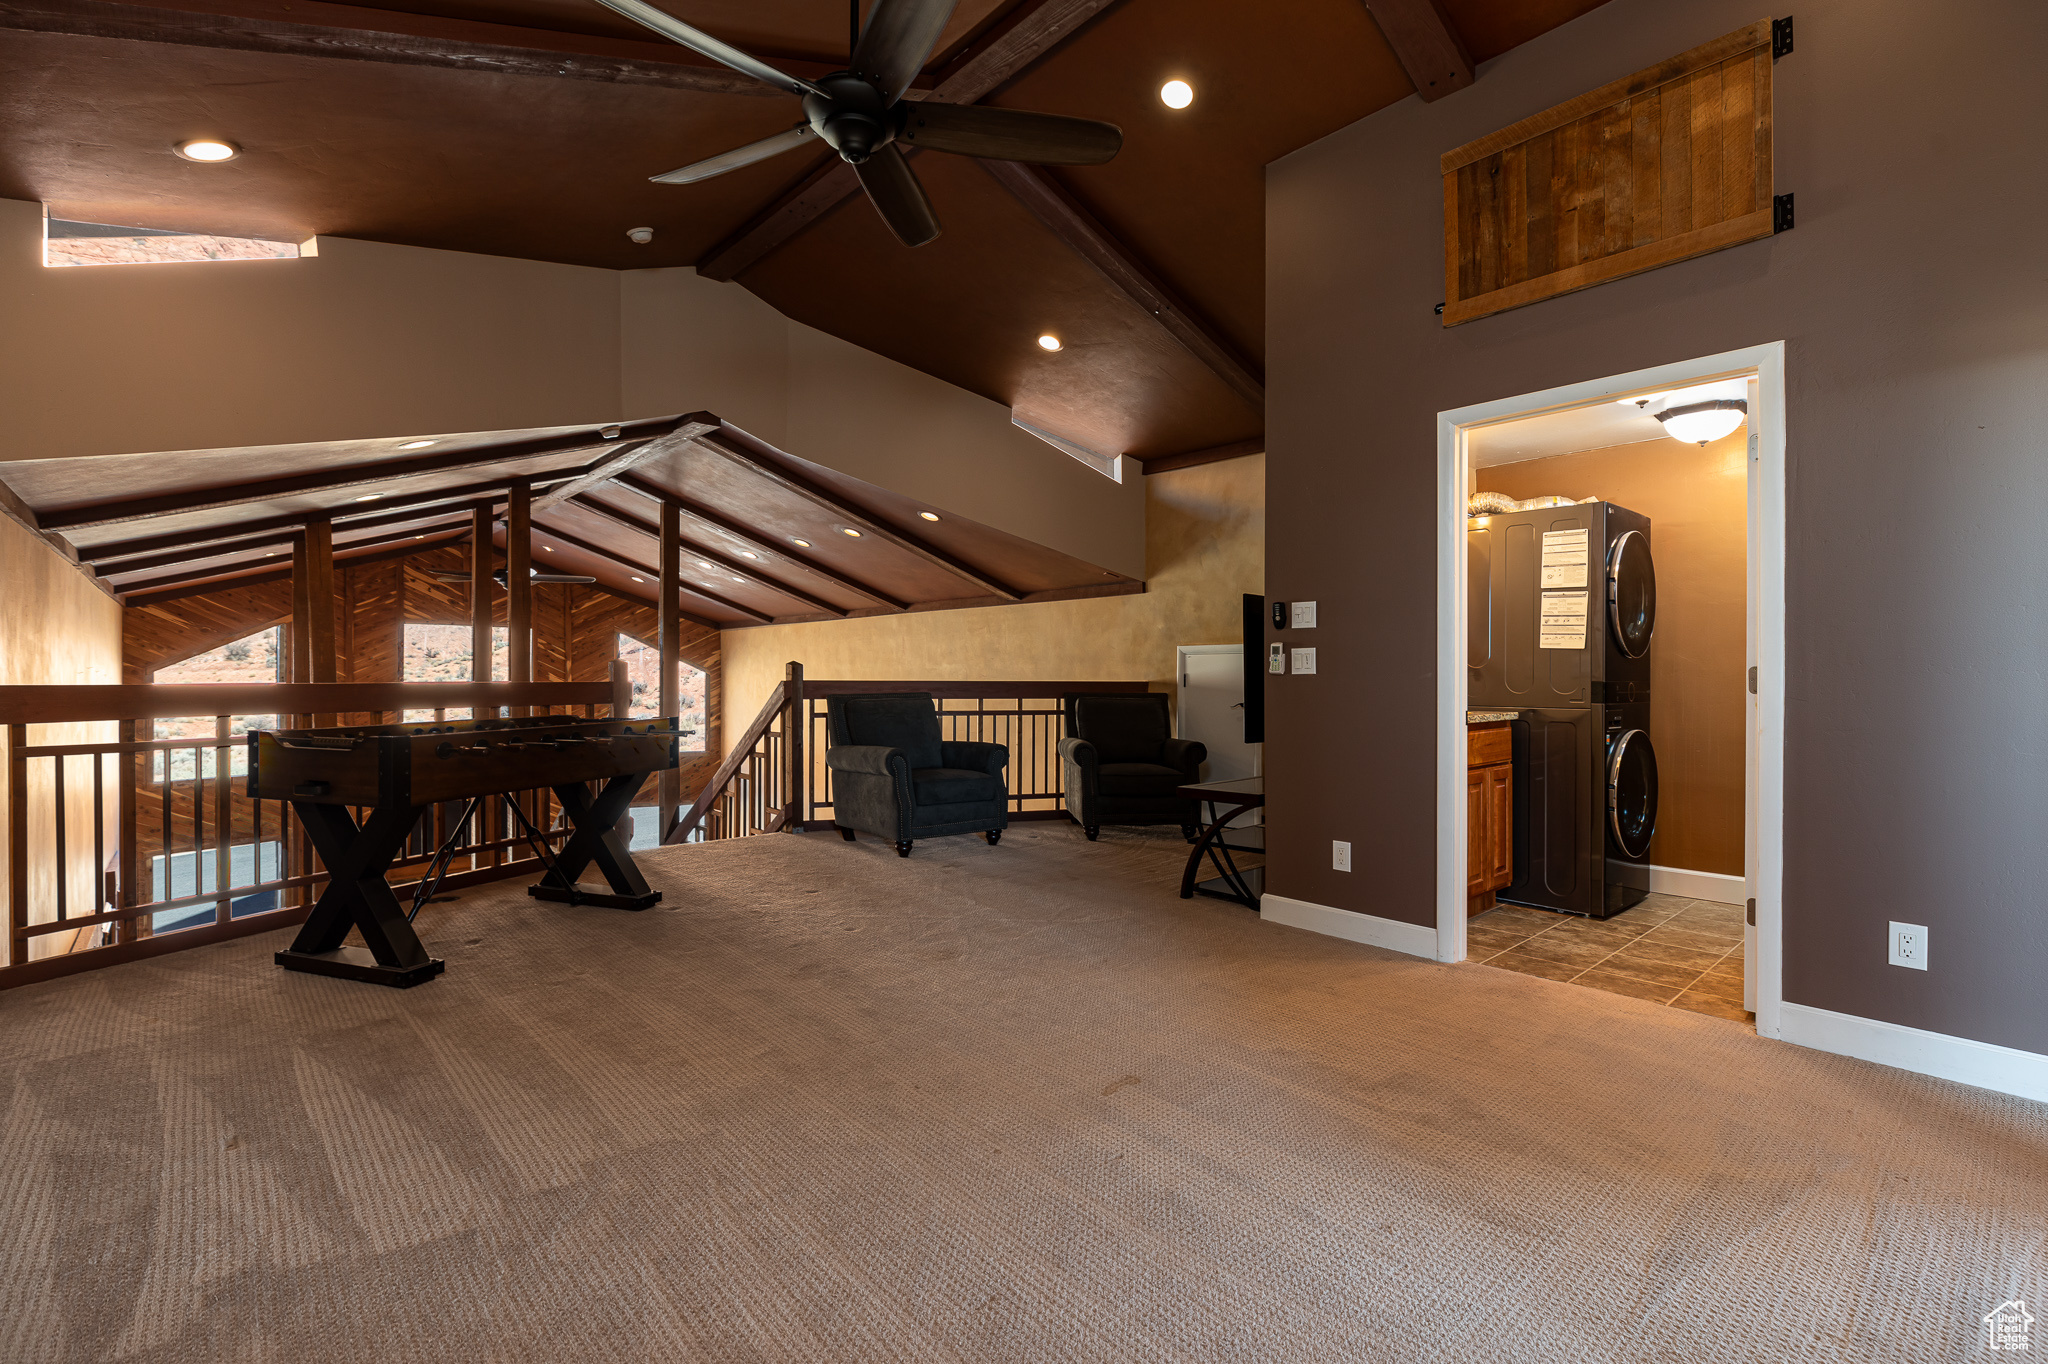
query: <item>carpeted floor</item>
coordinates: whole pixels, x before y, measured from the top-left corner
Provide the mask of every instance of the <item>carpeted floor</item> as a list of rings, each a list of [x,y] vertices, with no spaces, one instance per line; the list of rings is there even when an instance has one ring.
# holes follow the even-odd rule
[[[1176,840],[1112,829],[1094,846],[1063,825],[1015,827],[999,848],[966,837],[923,843],[907,862],[877,842],[779,836],[664,851],[644,861],[669,903],[645,914],[543,905],[511,885],[466,894],[423,925],[448,974],[409,993],[285,973],[269,965],[274,935],[0,994],[0,1358],[9,1361],[987,1360],[1508,1361],[1935,1361],[1979,1358],[1985,1312],[2048,1292],[2048,1109],[1755,1038],[1738,1024],[1480,965],[1442,966],[1260,922],[1233,904],[1175,897]]]

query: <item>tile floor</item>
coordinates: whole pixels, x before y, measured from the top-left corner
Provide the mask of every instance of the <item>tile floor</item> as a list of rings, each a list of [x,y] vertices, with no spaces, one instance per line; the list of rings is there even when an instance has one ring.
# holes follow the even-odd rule
[[[1754,1022],[1742,1003],[1744,910],[1738,906],[1652,894],[1643,903],[1604,922],[1507,904],[1472,918],[1468,924],[1468,959],[1478,963],[1577,984],[1741,1022]]]

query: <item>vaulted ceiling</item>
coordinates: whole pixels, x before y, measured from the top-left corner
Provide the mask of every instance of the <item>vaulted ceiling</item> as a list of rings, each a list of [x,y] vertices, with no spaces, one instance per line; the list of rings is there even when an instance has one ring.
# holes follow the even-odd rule
[[[613,268],[690,265],[739,282],[789,316],[1012,407],[1023,417],[1091,447],[1157,461],[1263,438],[1263,171],[1265,163],[1417,90],[1416,74],[1439,71],[1450,98],[1477,64],[1597,6],[1590,0],[961,0],[913,95],[1105,119],[1123,127],[1124,150],[1103,167],[1044,169],[927,153],[914,158],[946,231],[926,248],[899,247],[830,154],[814,147],[691,186],[650,185],[648,177],[790,127],[798,103],[655,37],[590,0],[394,0],[365,7],[306,0],[0,0],[0,197],[46,201],[61,218],[297,240],[315,233]],[[843,66],[849,19],[844,0],[665,0],[676,16],[810,78]],[[175,157],[172,143],[208,134],[244,149],[234,162],[202,166]],[[1171,76],[1195,86],[1190,109],[1166,109],[1156,91]],[[1053,355],[1034,343],[1043,331],[1066,343]],[[624,233],[652,225],[654,241],[635,246]]]

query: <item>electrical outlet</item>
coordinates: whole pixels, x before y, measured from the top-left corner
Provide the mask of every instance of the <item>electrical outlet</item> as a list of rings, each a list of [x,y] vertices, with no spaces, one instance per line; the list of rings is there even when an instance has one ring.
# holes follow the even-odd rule
[[[1315,628],[1317,624],[1317,603],[1313,601],[1291,603],[1291,627],[1297,629]]]
[[[1270,645],[1269,654],[1268,671],[1272,674],[1284,674],[1286,670],[1286,652],[1283,643],[1275,642]]]
[[[1352,847],[1350,842],[1332,840],[1332,870],[1347,872],[1352,871]]]
[[[1891,922],[1889,926],[1890,936],[1889,964],[1923,971],[1928,969],[1928,930],[1925,926]]]
[[[1291,672],[1297,675],[1311,675],[1317,673],[1316,648],[1296,648],[1291,651]]]

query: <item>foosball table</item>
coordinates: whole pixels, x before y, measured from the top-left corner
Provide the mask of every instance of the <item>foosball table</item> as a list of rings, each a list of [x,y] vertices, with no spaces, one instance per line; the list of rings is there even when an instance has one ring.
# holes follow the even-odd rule
[[[250,732],[247,788],[251,798],[289,800],[330,879],[291,947],[274,956],[283,968],[405,988],[441,975],[445,962],[429,956],[410,921],[431,893],[482,799],[542,788],[552,789],[570,825],[569,837],[551,858],[543,832],[527,828],[547,872],[528,894],[545,900],[639,910],[658,903],[616,829],[648,774],[677,767],[680,734],[676,717],[631,721],[538,717]],[[424,815],[438,803],[469,802],[448,841],[438,850],[409,915],[389,885],[385,874]],[[585,890],[578,880],[593,865],[603,874],[610,891]],[[361,930],[367,949],[343,946],[351,925]],[[528,822],[516,799],[505,804],[519,822]]]

